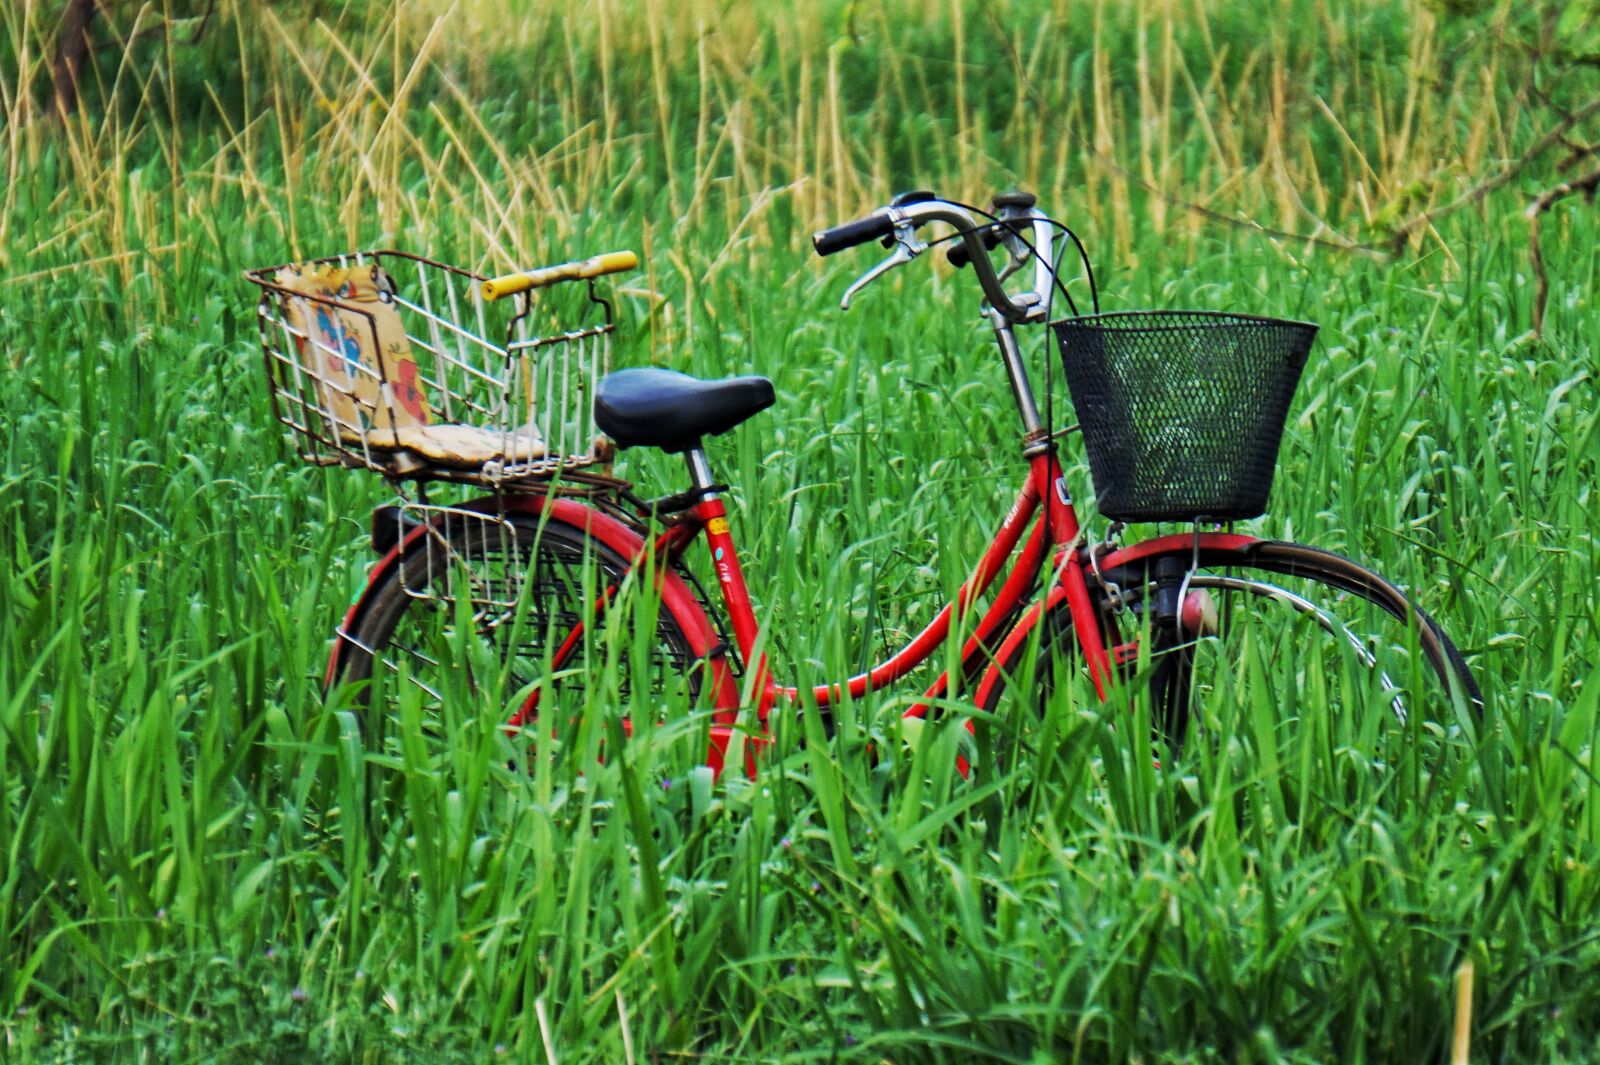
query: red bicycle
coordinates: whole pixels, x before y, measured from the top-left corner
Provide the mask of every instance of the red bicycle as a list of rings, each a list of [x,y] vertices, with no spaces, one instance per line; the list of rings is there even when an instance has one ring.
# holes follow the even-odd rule
[[[1483,699],[1464,659],[1440,626],[1392,583],[1353,561],[1314,547],[1234,533],[1226,523],[1264,513],[1285,416],[1317,327],[1305,323],[1201,312],[1097,313],[1050,320],[1068,233],[1021,192],[996,197],[992,214],[919,192],[813,238],[821,256],[880,240],[894,252],[848,288],[842,307],[871,282],[929,249],[922,227],[948,225],[951,262],[972,267],[1019,418],[1024,475],[1014,503],[954,599],[905,647],[864,674],[800,688],[782,683],[768,655],[722,495],[702,444],[774,403],[773,386],[760,376],[707,381],[655,367],[604,372],[612,315],[593,279],[635,265],[631,252],[491,280],[418,257],[383,251],[259,271],[263,345],[280,417],[313,446],[309,459],[368,468],[417,485],[417,497],[375,512],[373,541],[381,556],[338,630],[327,673],[329,686],[353,685],[378,722],[407,702],[423,722],[460,696],[499,699],[506,728],[550,736],[593,705],[594,679],[607,677],[607,703],[627,732],[690,705],[708,736],[706,760],[719,772],[738,743],[751,772],[774,714],[810,700],[823,710],[897,684],[953,640],[960,650],[906,713],[915,719],[953,705],[993,714],[1011,692],[1031,708],[1073,683],[1103,700],[1146,692],[1158,740],[1176,749],[1197,723],[1237,708],[1269,706],[1287,728],[1312,704],[1359,721],[1358,736],[1398,728],[1404,742],[1440,746],[1471,732]],[[1016,330],[1052,325],[1081,425],[1107,535],[1091,538],[1080,520],[1057,453],[1063,436],[1042,419]],[[609,475],[610,443],[622,448],[655,448],[684,457],[688,487],[649,502]],[[705,538],[721,611],[690,572],[689,550]],[[425,487],[440,481],[488,490],[453,506],[429,502]],[[598,317],[575,328],[533,329],[536,311],[569,314],[576,305]],[[1128,522],[1182,522],[1188,529],[1131,543],[1120,537]],[[492,302],[518,296],[504,344],[485,318]]]

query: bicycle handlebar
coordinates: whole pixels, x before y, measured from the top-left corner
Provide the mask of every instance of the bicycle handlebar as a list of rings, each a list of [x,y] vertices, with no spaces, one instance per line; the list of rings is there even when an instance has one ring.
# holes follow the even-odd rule
[[[483,298],[489,301],[563,281],[593,278],[633,269],[638,265],[638,255],[632,251],[618,251],[599,255],[583,260],[527,271],[521,271],[484,281],[481,287]]]
[[[885,211],[877,213],[818,232],[813,235],[813,246],[818,255],[825,257],[840,251],[892,235],[895,222]]]
[[[898,227],[907,226],[913,229],[931,221],[944,222],[955,229],[960,239],[959,247],[964,248],[989,304],[1009,322],[1021,323],[1033,320],[1039,312],[1042,297],[1023,295],[1020,304],[1007,294],[988,256],[983,234],[991,230],[991,225],[977,223],[965,208],[942,200],[931,198],[882,208],[870,215],[814,234],[813,245],[819,255],[826,256],[873,239],[893,235]],[[898,258],[907,261],[923,250],[923,246],[912,247],[903,241]],[[877,273],[897,264],[894,258],[879,266]],[[870,272],[858,285],[863,284],[873,276]]]

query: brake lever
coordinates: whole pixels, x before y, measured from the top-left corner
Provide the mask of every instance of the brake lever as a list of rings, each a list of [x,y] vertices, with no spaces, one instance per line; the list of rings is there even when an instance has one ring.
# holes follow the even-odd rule
[[[1020,220],[1002,217],[1001,223],[996,227],[1001,234],[1001,242],[1007,251],[1008,263],[996,275],[998,283],[1003,285],[1007,279],[1025,268],[1033,259],[1034,254],[1014,227]],[[1044,311],[1037,292],[1026,292],[1012,297],[1014,305],[1028,309],[1027,321],[1037,321]],[[983,306],[986,315],[991,306],[986,299]]]
[[[1022,238],[1016,227],[1029,221],[1028,213],[1013,217],[1014,212],[1002,210],[1002,219],[1006,224],[1000,226],[1001,239],[1008,254],[1008,263],[997,276],[999,281],[1003,282],[1024,268],[1031,260],[1032,252]]]
[[[914,225],[909,221],[897,221],[894,232],[896,249],[894,253],[861,276],[845,292],[840,303],[841,310],[848,310],[852,299],[860,291],[894,268],[912,260],[927,249],[928,245],[916,237]]]
[[[1008,245],[1008,263],[997,275],[998,281],[1003,284],[1007,279],[1025,267],[1031,257],[1031,253],[1024,249],[1020,255]]]

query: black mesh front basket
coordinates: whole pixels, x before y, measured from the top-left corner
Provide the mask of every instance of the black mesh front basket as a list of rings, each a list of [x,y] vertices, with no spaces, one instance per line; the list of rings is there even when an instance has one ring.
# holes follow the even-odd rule
[[[1230,520],[1254,517],[1266,511],[1282,429],[1317,327],[1308,323],[1203,311],[1138,311],[1070,318],[1053,323],[1082,431],[1101,513],[1122,521]]]

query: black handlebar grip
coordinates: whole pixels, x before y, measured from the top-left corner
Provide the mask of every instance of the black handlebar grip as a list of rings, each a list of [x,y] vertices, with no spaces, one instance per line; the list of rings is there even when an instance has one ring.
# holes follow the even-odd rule
[[[970,259],[965,240],[952,244],[947,253],[946,258],[950,265],[958,269],[965,267],[970,263]],[[979,234],[986,248],[991,250],[998,245],[1000,239],[997,226],[992,224],[984,227]]]
[[[837,252],[888,236],[894,232],[894,222],[886,214],[875,214],[870,216],[824,230],[813,235],[813,246],[818,256],[828,256]]]

